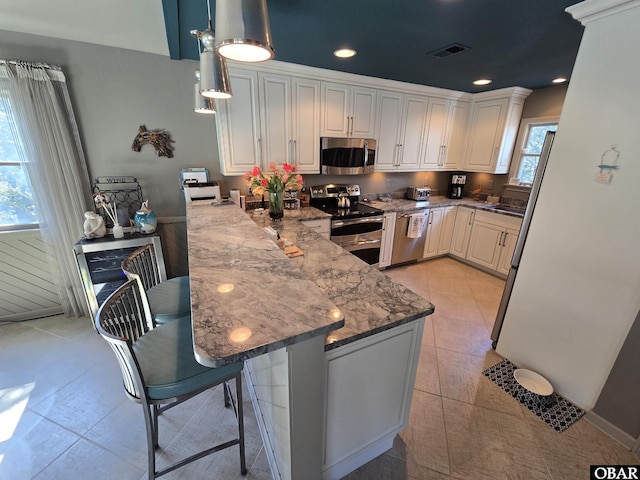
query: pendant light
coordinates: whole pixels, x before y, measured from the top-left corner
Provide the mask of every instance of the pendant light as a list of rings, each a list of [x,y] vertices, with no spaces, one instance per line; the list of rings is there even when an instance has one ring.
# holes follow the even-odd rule
[[[217,0],[215,25],[216,29],[216,41],[215,50],[221,56],[231,60],[242,62],[259,62],[273,59],[275,52],[272,44],[266,0]]]
[[[226,60],[218,55],[214,50],[215,35],[212,29],[212,25],[209,0],[207,0],[208,18],[208,28],[202,32],[192,31],[192,35],[196,33],[199,43],[202,42],[203,49],[200,53],[200,94],[206,97],[221,99],[229,99],[232,95],[231,85]]]
[[[195,74],[197,80],[195,84],[194,95],[194,110],[196,113],[209,114],[216,114],[214,102],[213,98],[208,98],[200,94],[200,71],[196,69]]]

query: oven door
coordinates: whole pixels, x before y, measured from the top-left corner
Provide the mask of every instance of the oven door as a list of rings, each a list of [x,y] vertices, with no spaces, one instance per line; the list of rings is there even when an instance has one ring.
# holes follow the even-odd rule
[[[382,228],[384,220],[384,216],[376,216],[372,217],[361,217],[352,219],[338,220],[332,220],[331,233],[331,239],[332,241],[373,267],[377,267],[379,263],[381,242],[382,238]]]

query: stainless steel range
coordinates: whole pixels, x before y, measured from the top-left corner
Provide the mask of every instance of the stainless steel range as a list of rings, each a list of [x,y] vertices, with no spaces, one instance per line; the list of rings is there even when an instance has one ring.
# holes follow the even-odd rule
[[[332,215],[331,224],[331,240],[372,266],[377,267],[379,263],[382,234],[385,212],[359,202],[360,192],[360,185],[329,184],[310,187],[311,194],[310,205]]]

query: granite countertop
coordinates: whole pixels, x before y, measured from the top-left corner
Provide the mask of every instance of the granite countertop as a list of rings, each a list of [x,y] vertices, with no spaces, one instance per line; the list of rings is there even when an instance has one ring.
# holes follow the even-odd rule
[[[328,334],[325,349],[329,350],[365,337],[431,314],[434,310],[433,304],[406,288],[394,282],[383,273],[372,267],[334,243],[299,222],[300,215],[307,217],[296,210],[285,210],[283,221],[273,222],[267,214],[260,215],[253,213],[252,218],[259,226],[270,226],[278,232],[282,238],[289,240],[303,251],[305,255],[289,259],[292,265],[300,269],[307,278],[313,281],[328,298],[345,314],[345,326]]]
[[[344,325],[344,315],[317,284],[281,251],[244,211],[232,204],[214,207],[208,204],[200,205],[187,205],[187,223],[188,249],[195,356],[204,365],[217,367],[243,360],[321,335],[326,335]]]
[[[451,206],[464,206],[477,209],[489,211],[510,216],[523,217],[525,211],[509,210],[502,206],[497,204],[491,204],[486,202],[473,200],[469,198],[457,199],[451,199],[445,196],[432,196],[429,201],[417,201],[406,199],[393,198],[391,202],[383,202],[379,200],[364,203],[388,212],[406,212],[419,209],[432,208]]]
[[[487,203],[482,201],[476,201],[468,198],[458,199],[451,199],[445,196],[432,196],[429,201],[417,201],[399,198],[393,198],[391,202],[383,202],[379,200],[368,202],[361,201],[362,203],[377,208],[386,212],[409,212],[415,210],[441,207],[452,206],[463,206],[493,212],[504,215],[522,218],[525,211],[516,209],[508,210],[500,205]],[[286,210],[287,218],[295,218],[301,220],[310,220],[326,218],[330,219],[332,216],[313,207],[306,207],[294,210]]]

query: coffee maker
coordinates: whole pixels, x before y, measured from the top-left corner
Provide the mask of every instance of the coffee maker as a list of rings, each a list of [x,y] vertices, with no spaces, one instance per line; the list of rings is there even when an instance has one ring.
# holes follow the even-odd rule
[[[459,199],[463,197],[464,186],[466,183],[466,175],[453,174],[451,177],[450,183],[448,191],[448,197],[452,199]]]

